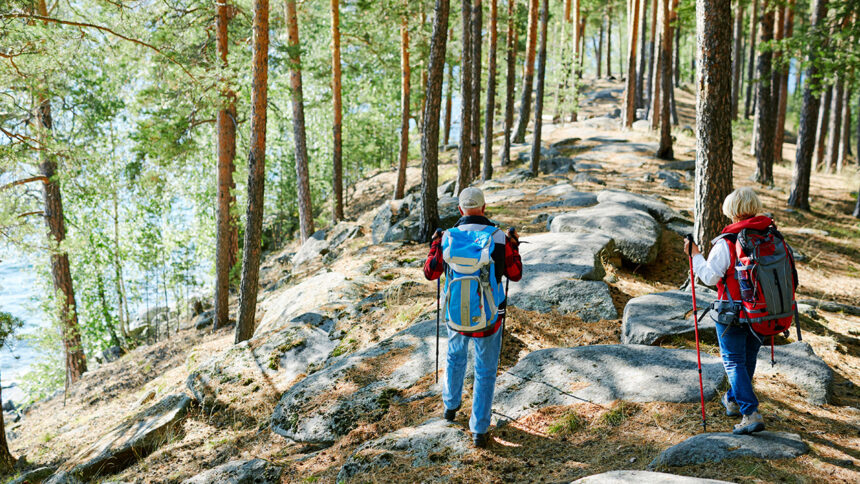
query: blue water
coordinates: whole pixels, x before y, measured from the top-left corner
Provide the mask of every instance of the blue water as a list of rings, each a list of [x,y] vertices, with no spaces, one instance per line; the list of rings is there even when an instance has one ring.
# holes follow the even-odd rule
[[[33,298],[37,293],[38,287],[35,271],[29,263],[12,253],[2,252],[0,256],[0,311],[8,312],[24,321],[24,325],[17,334],[32,333],[49,324]],[[29,366],[39,355],[26,341],[14,341],[0,350],[0,380],[3,386],[3,400],[22,401],[24,394],[17,385],[21,376],[29,370]]]

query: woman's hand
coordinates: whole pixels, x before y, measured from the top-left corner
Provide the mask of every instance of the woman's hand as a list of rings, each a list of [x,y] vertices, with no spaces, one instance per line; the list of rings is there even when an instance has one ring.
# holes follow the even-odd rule
[[[697,245],[689,238],[684,238],[684,252],[692,257],[696,255],[701,253]]]

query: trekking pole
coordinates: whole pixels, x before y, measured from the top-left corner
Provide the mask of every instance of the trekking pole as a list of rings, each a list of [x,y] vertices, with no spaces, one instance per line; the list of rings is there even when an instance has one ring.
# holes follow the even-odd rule
[[[507,314],[507,303],[509,292],[509,288],[510,278],[506,276],[505,289],[505,317],[503,321],[501,326],[500,331],[502,331],[500,345],[500,351],[499,360],[501,360],[501,355],[503,354],[504,342],[504,327],[506,322]],[[508,230],[508,236],[513,237],[516,233],[515,227],[511,226]]]
[[[440,323],[440,297],[441,279],[441,275],[437,280],[436,303],[436,334],[435,369],[435,383],[439,384],[438,383],[439,353]],[[441,232],[438,228],[434,236]]]
[[[692,234],[687,234],[686,238],[690,245],[688,253],[693,310],[695,334],[697,358],[697,366],[699,377],[700,395],[702,415],[703,432],[707,432],[706,421],[706,415],[704,398],[702,368],[700,354],[697,307],[695,289],[695,276],[693,270],[692,256],[691,253],[694,242]]]

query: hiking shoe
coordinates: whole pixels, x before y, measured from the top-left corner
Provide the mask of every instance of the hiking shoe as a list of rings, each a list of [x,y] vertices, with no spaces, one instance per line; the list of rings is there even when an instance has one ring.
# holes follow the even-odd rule
[[[728,400],[728,393],[725,393],[721,399],[721,403],[726,410],[726,416],[733,417],[741,415],[739,405],[735,402]]]
[[[488,433],[483,433],[481,434],[474,434],[473,439],[473,443],[476,448],[484,449],[488,446],[490,439]]]
[[[734,426],[733,433],[737,435],[744,435],[762,431],[766,428],[765,427],[762,416],[756,411],[751,414],[743,416],[741,423]]]
[[[458,408],[452,409],[448,409],[446,408],[444,412],[444,419],[450,422],[454,422],[455,420],[456,414],[457,412],[460,408],[460,406],[456,407]]]

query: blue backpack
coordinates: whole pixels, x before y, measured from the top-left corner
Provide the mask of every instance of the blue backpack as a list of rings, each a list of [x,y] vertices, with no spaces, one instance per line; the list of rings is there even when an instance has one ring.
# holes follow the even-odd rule
[[[446,320],[449,328],[462,333],[475,333],[482,332],[493,326],[497,319],[498,307],[505,298],[503,286],[498,282],[495,273],[495,264],[491,256],[494,246],[494,235],[498,228],[489,226],[479,231],[465,231],[454,227],[445,232],[442,242],[443,258],[447,265],[442,304],[445,309]]]

